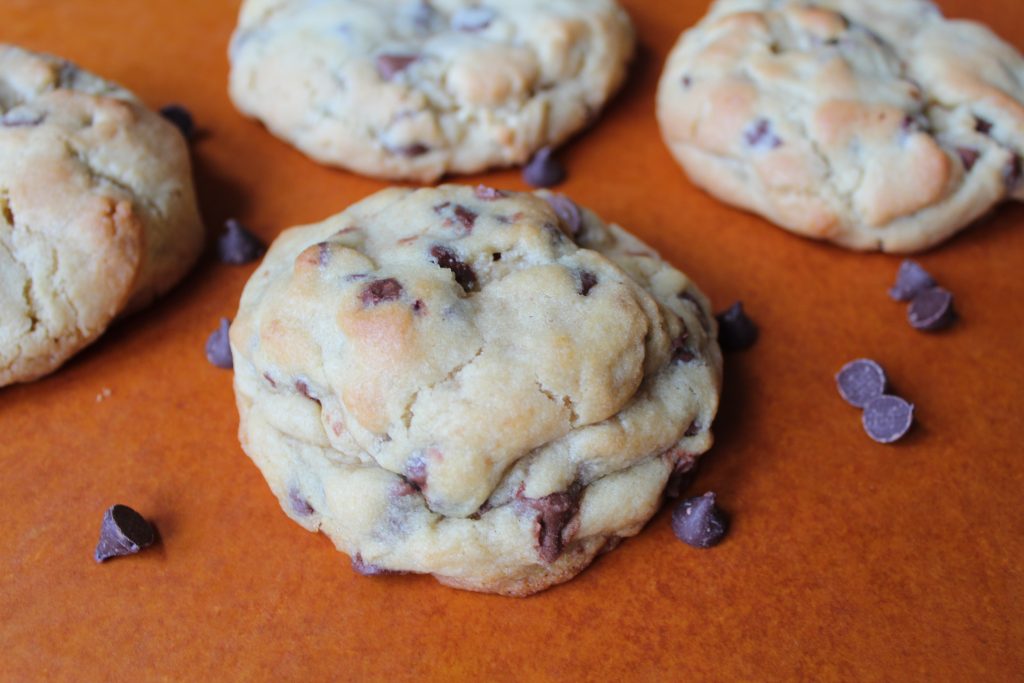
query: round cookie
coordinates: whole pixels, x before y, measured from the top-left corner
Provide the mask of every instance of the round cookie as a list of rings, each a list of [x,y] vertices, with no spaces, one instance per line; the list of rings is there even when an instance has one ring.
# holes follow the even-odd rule
[[[278,238],[245,288],[231,332],[241,444],[261,470],[288,516],[308,530],[325,532],[362,573],[429,572],[446,585],[523,596],[574,577],[599,554],[639,531],[658,508],[671,474],[687,471],[708,447],[721,384],[721,354],[707,300],[690,281],[639,240],[559,195],[510,193],[451,185],[434,189],[382,191],[319,224],[288,230]]]
[[[375,177],[433,182],[446,173],[471,173],[490,168],[524,163],[541,147],[558,145],[593,119],[623,80],[635,41],[628,15],[612,0],[444,0],[245,0],[231,45],[230,94],[239,110],[264,122],[272,132],[318,161]]]
[[[719,0],[697,26],[683,34],[670,54],[659,85],[657,111],[665,142],[693,181],[722,200],[757,213],[793,232],[855,249],[913,253],[943,241],[1006,199],[1024,200],[1021,157],[1024,152],[1024,61],[1016,50],[978,23],[945,20],[933,3],[923,0]]]
[[[118,314],[138,309],[172,286],[193,264],[202,248],[203,228],[196,206],[187,147],[178,130],[123,89],[58,58],[0,44],[0,326],[0,386],[35,379],[58,368],[69,357],[98,337]]]

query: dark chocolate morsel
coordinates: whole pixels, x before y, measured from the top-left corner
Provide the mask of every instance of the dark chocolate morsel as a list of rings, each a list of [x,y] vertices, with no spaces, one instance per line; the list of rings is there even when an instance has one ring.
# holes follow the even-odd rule
[[[378,565],[365,562],[362,558],[361,554],[357,553],[351,559],[352,569],[361,575],[370,577],[377,576],[399,575],[409,573],[404,571],[387,569]]]
[[[922,290],[935,286],[935,282],[931,275],[916,262],[907,258],[901,264],[898,271],[896,282],[889,292],[890,297],[897,301],[908,301],[912,299]]]
[[[757,326],[746,314],[743,308],[742,302],[738,301],[725,311],[716,315],[719,326],[718,340],[722,349],[728,351],[740,351],[748,349],[757,341],[759,334]]]
[[[992,123],[985,119],[977,116],[975,116],[975,131],[985,135],[989,134],[992,128]]]
[[[233,369],[233,364],[232,351],[231,351],[229,335],[230,321],[225,318],[221,318],[217,329],[211,333],[207,340],[205,347],[205,353],[208,361],[216,367],[223,369]]]
[[[476,290],[478,286],[477,278],[471,266],[461,260],[453,250],[443,245],[434,245],[430,251],[430,256],[438,266],[451,271],[454,275],[456,282],[467,292]]]
[[[920,291],[909,304],[907,314],[910,325],[916,329],[926,331],[937,331],[949,327],[955,320],[956,316],[953,306],[953,294],[941,287],[935,286]]]
[[[402,284],[393,278],[374,280],[365,285],[360,294],[360,299],[364,307],[376,306],[381,303],[398,300],[401,297],[403,290]]]
[[[842,398],[855,407],[862,408],[870,401],[884,394],[887,384],[887,377],[882,367],[875,361],[868,359],[858,359],[845,364],[836,375],[837,388]]]
[[[128,506],[117,504],[106,510],[102,521],[99,541],[94,554],[96,562],[102,562],[112,557],[134,554],[153,544],[156,537],[153,527],[137,512]]]
[[[385,53],[377,56],[376,61],[376,69],[381,78],[385,80],[391,80],[393,77],[407,69],[410,65],[419,59],[419,56],[414,54],[391,54]]]
[[[553,493],[539,498],[530,498],[522,495],[522,489],[517,493],[516,506],[520,511],[528,509],[537,513],[535,518],[538,554],[545,563],[552,563],[559,558],[564,549],[566,531],[571,525],[578,511],[581,489],[577,483],[565,491]]]
[[[472,32],[480,31],[485,29],[489,26],[496,16],[496,12],[488,7],[478,6],[462,7],[454,12],[451,19],[452,28],[459,31]]]
[[[409,158],[413,158],[424,155],[431,151],[427,145],[420,143],[414,143],[408,145],[393,147],[389,147],[388,151],[401,156]]]
[[[289,488],[289,503],[293,511],[297,514],[304,517],[311,515],[316,511],[314,509],[298,490],[294,488]]]
[[[965,170],[969,172],[974,166],[980,156],[979,151],[975,149],[962,147],[957,147],[956,150],[963,166]]]
[[[718,544],[725,536],[728,526],[728,521],[725,515],[716,505],[716,494],[711,491],[701,496],[689,498],[681,501],[672,513],[671,527],[677,538],[694,547],[707,549]]]
[[[773,127],[770,121],[764,118],[759,118],[751,123],[744,131],[744,138],[747,145],[754,149],[761,150],[769,150],[778,148],[782,145],[782,141],[773,131]]]
[[[162,107],[158,112],[178,129],[186,141],[190,141],[194,138],[195,132],[195,127],[194,120],[188,109],[181,105],[177,104],[173,104]]]
[[[903,437],[910,428],[913,422],[914,406],[900,397],[888,395],[882,395],[869,402],[864,408],[862,423],[867,434],[877,442],[885,444],[892,443]]]
[[[217,244],[217,252],[218,258],[221,262],[234,265],[241,265],[257,260],[265,251],[265,247],[262,242],[236,219],[228,219],[225,224],[225,232],[219,236]]]
[[[547,188],[557,185],[564,181],[567,175],[564,167],[553,155],[554,150],[550,147],[544,147],[538,150],[523,169],[523,178],[526,183],[534,187]]]
[[[474,193],[477,198],[486,201],[492,201],[507,197],[507,193],[497,189],[481,184],[474,187]]]
[[[598,280],[595,274],[587,270],[581,270],[579,276],[578,293],[583,296],[587,296],[593,288],[598,284]]]
[[[462,205],[455,205],[453,212],[456,218],[467,231],[471,231],[477,218],[477,213]]]
[[[570,199],[566,196],[561,194],[551,194],[543,197],[552,208],[559,219],[564,232],[574,238],[578,235],[582,227],[582,215],[578,206]]]

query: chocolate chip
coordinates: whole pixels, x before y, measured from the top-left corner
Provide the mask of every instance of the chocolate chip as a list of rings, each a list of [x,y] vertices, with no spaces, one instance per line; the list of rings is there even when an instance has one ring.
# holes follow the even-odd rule
[[[308,383],[302,379],[298,379],[295,383],[296,391],[308,399],[319,402],[318,398],[311,389]]]
[[[17,107],[4,113],[0,121],[0,125],[7,127],[30,127],[38,125],[45,119],[45,114],[27,107]]]
[[[474,212],[466,207],[461,205],[456,205],[453,212],[456,218],[466,230],[467,232],[472,230],[478,215]]]
[[[694,419],[688,427],[684,433],[684,437],[691,437],[696,435],[700,432],[702,428],[698,420]]]
[[[221,318],[218,328],[209,335],[205,347],[205,353],[209,362],[216,367],[223,369],[233,369],[233,360],[229,337],[229,331],[230,321],[225,318]]]
[[[388,278],[386,279],[377,279],[370,282],[364,286],[360,294],[360,299],[364,307],[368,307],[375,306],[381,303],[397,300],[401,297],[403,290],[402,286],[395,278]]]
[[[393,146],[387,147],[388,151],[394,154],[409,158],[413,158],[424,155],[431,151],[431,148],[424,144],[420,143],[414,143],[409,145],[399,146]]]
[[[360,553],[356,553],[351,559],[351,564],[354,571],[361,575],[370,577],[377,576],[400,575],[408,573],[403,571],[387,569],[378,565],[365,562]]]
[[[434,245],[430,251],[430,256],[439,267],[450,270],[454,274],[456,282],[467,292],[476,290],[478,285],[476,276],[472,268],[460,259],[454,251],[442,245]]]
[[[565,491],[553,493],[540,498],[530,498],[522,495],[522,486],[517,493],[516,506],[521,511],[528,509],[537,513],[535,519],[538,550],[538,554],[544,562],[549,563],[556,561],[563,551],[569,535],[574,531],[571,524],[578,511],[581,488],[577,484]]]
[[[1015,153],[1005,166],[1003,174],[1004,178],[1004,182],[1008,192],[1012,193],[1016,191],[1017,186],[1024,172],[1024,168],[1022,168],[1022,157]]]
[[[672,513],[671,527],[677,538],[694,547],[705,549],[717,545],[725,536],[728,526],[728,521],[724,513],[716,506],[716,494],[711,491],[701,496],[691,498],[681,501]]]
[[[493,201],[507,197],[507,193],[481,184],[476,186],[474,189],[474,193],[477,198],[486,201]]]
[[[405,468],[404,479],[419,491],[425,491],[428,484],[428,477],[426,461],[422,453],[418,452],[411,456],[407,462]]]
[[[566,177],[566,171],[564,167],[553,155],[553,149],[549,147],[543,147],[535,153],[523,170],[523,178],[526,183],[534,187],[545,188],[552,187],[564,181]]]
[[[895,284],[889,291],[890,297],[896,301],[908,301],[925,289],[935,286],[936,282],[928,272],[916,262],[906,258],[899,267]]]
[[[106,510],[102,521],[99,541],[94,554],[95,561],[102,562],[112,557],[135,554],[154,543],[156,536],[153,527],[137,512],[128,506],[117,504]]]
[[[417,299],[412,306],[414,313],[421,315],[425,314],[427,309],[425,302],[421,299]]]
[[[188,109],[181,105],[176,104],[172,104],[163,107],[158,111],[162,116],[174,125],[180,132],[186,141],[191,141],[195,134],[195,127],[194,120]]]
[[[884,394],[887,384],[887,377],[882,367],[874,361],[869,359],[859,359],[846,363],[835,376],[838,390],[843,399],[855,407],[862,408],[873,399]]]
[[[987,135],[989,134],[993,127],[992,123],[985,119],[980,117],[975,116],[975,131],[982,134]]]
[[[242,265],[256,260],[266,251],[262,242],[236,219],[228,219],[225,224],[225,232],[218,238],[217,247],[218,258],[221,262],[234,265]]]
[[[578,206],[570,199],[565,195],[553,193],[544,196],[545,201],[551,206],[558,217],[563,230],[567,234],[574,239],[578,235],[582,227],[582,215]]]
[[[376,68],[379,75],[385,80],[390,80],[398,74],[404,71],[413,63],[419,59],[419,55],[399,54],[393,54],[385,53],[377,56],[376,61]]]
[[[673,362],[680,362],[687,363],[694,360],[695,356],[686,344],[689,338],[688,330],[684,328],[681,334],[673,340],[670,353]]]
[[[691,487],[697,476],[696,462],[692,460],[680,460],[676,464],[666,483],[664,493],[666,497],[675,499]]]
[[[976,163],[980,155],[978,150],[962,147],[957,147],[956,151],[966,171],[970,171]]]
[[[910,325],[916,329],[926,331],[936,331],[947,328],[954,322],[956,317],[953,305],[953,294],[941,287],[936,286],[924,290],[918,293],[909,304],[907,314]]]
[[[864,408],[862,419],[863,426],[868,435],[877,442],[886,444],[895,442],[904,436],[912,425],[913,419],[914,406],[900,397],[888,395],[882,395],[869,402]]]
[[[501,260],[502,256],[501,252],[496,252],[492,254],[492,261],[496,262]]]
[[[716,315],[719,326],[718,340],[722,349],[728,351],[742,351],[750,348],[758,340],[759,332],[755,324],[745,313],[742,302],[738,301],[726,310]]]
[[[465,7],[458,10],[452,15],[451,24],[454,29],[459,31],[472,32],[480,31],[486,29],[496,17],[496,12],[492,9],[480,6],[474,7]]]
[[[761,150],[769,150],[778,148],[782,145],[782,141],[778,136],[774,134],[772,124],[768,119],[761,118],[752,122],[744,131],[744,138],[748,146],[754,149]]]
[[[577,290],[579,294],[585,297],[588,296],[589,292],[598,284],[598,280],[595,274],[587,270],[581,270],[579,273],[579,282]]]
[[[296,488],[289,488],[289,504],[294,512],[299,515],[304,517],[312,515],[315,510]]]

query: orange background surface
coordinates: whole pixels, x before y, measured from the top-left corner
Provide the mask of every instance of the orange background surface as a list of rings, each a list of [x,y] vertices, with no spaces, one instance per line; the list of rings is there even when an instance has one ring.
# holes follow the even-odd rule
[[[640,533],[570,583],[525,600],[455,591],[422,576],[360,578],[329,542],[290,523],[238,444],[230,373],[208,365],[202,346],[220,316],[232,317],[243,285],[255,266],[231,267],[206,257],[185,282],[150,309],[125,320],[49,379],[0,390],[0,681],[304,680],[837,680],[998,681],[1024,678],[1024,276],[1024,205],[1010,205],[919,260],[956,294],[961,321],[945,334],[914,332],[886,293],[900,258],[853,253],[800,239],[714,201],[690,185],[661,143],[654,117],[654,92],[661,65],[677,34],[704,13],[704,0],[632,1],[628,5],[642,44],[629,84],[595,125],[562,153],[572,175],[560,190],[637,233],[698,281],[720,309],[741,298],[763,330],[755,349],[727,357],[725,390],[713,448],[690,495],[713,489],[734,520],[729,538],[715,550],[696,551],[673,538],[667,507]],[[234,215],[268,240],[290,225],[320,220],[381,187],[380,183],[318,166],[234,111],[226,95],[226,47],[239,3],[204,0],[0,0],[0,40],[60,54],[133,90],[154,107],[178,101],[191,108],[205,134],[192,147],[202,208],[211,236]],[[862,432],[858,413],[835,392],[833,374],[846,360],[873,356],[887,368],[897,390],[917,405],[918,425],[898,446],[875,445]],[[116,501],[132,505],[154,520],[163,542],[141,555],[98,565],[91,559],[103,510]],[[1024,6],[1017,0],[942,0],[946,14],[985,20],[1018,47],[1024,46]],[[524,188],[516,170],[469,178],[503,188]]]

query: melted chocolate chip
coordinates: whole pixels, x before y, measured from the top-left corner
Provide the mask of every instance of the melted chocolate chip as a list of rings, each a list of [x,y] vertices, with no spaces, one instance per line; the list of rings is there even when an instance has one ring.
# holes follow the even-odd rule
[[[234,265],[241,265],[257,260],[265,251],[265,247],[262,242],[236,219],[228,219],[225,224],[225,232],[218,238],[217,247],[218,258],[221,262]]]
[[[716,315],[719,325],[718,340],[722,349],[728,351],[742,351],[750,348],[757,341],[759,334],[758,328],[746,314],[743,308],[742,302],[738,301],[727,310]]]
[[[381,78],[385,80],[390,80],[398,74],[404,71],[413,63],[419,59],[419,55],[401,54],[393,54],[385,53],[377,56],[376,61],[376,69]]]
[[[176,104],[173,104],[162,107],[159,111],[160,114],[177,128],[186,141],[191,141],[194,137],[196,131],[193,117],[187,108],[181,105]]]
[[[497,189],[480,184],[474,188],[474,193],[477,198],[486,201],[493,201],[507,197],[507,193]]]
[[[205,354],[208,361],[217,368],[226,369],[233,369],[233,363],[232,353],[230,345],[229,333],[230,321],[225,318],[221,318],[218,328],[208,337],[205,347]]]
[[[991,132],[993,126],[991,122],[983,118],[975,116],[975,131],[982,134],[987,135]]]
[[[580,232],[583,224],[581,211],[577,205],[570,199],[566,196],[561,194],[550,194],[543,197],[552,208],[559,219],[562,229],[566,234],[575,239]]]
[[[956,151],[965,170],[969,172],[974,166],[980,156],[979,150],[957,146]]]
[[[907,314],[910,325],[916,329],[926,331],[937,331],[947,328],[954,322],[956,317],[953,305],[953,294],[941,287],[936,286],[925,289],[917,294],[909,304]]]
[[[404,571],[387,569],[378,565],[365,562],[360,553],[356,553],[351,559],[351,564],[354,571],[361,575],[370,577],[377,576],[400,575],[408,573]]]
[[[764,118],[760,118],[752,122],[744,131],[744,139],[748,146],[757,150],[769,150],[778,148],[782,145],[782,141],[773,131],[773,127],[770,121]]]
[[[152,525],[137,512],[128,506],[117,504],[106,510],[102,521],[99,541],[94,553],[95,562],[102,562],[113,557],[135,554],[154,543],[156,535]]]
[[[583,296],[588,296],[589,292],[598,284],[598,280],[595,274],[587,270],[582,270],[579,274],[578,293]]]
[[[691,350],[687,347],[686,343],[690,337],[688,331],[684,328],[682,332],[677,338],[673,340],[670,353],[673,362],[680,362],[687,363],[694,360],[695,356]]]
[[[864,412],[862,416],[862,424],[867,434],[875,441],[886,444],[895,442],[904,436],[910,428],[913,422],[914,406],[900,397],[888,395],[883,395],[872,400],[864,408]]]
[[[564,181],[567,175],[564,167],[553,155],[553,149],[549,147],[543,147],[535,153],[523,170],[523,178],[526,183],[534,187],[547,188],[557,185]]]
[[[451,22],[452,28],[459,31],[470,32],[476,32],[486,29],[496,17],[496,12],[492,9],[480,6],[474,7],[464,7],[459,9],[452,15]]]
[[[45,113],[41,112],[25,107],[17,107],[6,112],[0,119],[0,125],[7,127],[30,127],[37,126],[45,120]]]
[[[843,399],[855,407],[862,408],[872,400],[882,395],[888,383],[886,375],[882,367],[874,361],[869,359],[858,359],[845,364],[836,375],[836,381],[838,390]]]
[[[711,491],[701,496],[689,498],[680,502],[672,514],[671,526],[677,538],[694,547],[705,549],[717,545],[725,536],[728,526],[728,521],[725,515],[716,505],[716,494]]]
[[[477,218],[477,214],[463,205],[456,205],[453,211],[456,218],[466,230],[467,232],[471,231]]]
[[[906,258],[899,267],[895,284],[889,291],[890,297],[896,301],[908,301],[925,289],[935,286],[935,279],[915,261]]]
[[[467,292],[473,291],[478,288],[477,278],[471,266],[462,261],[453,250],[442,245],[434,245],[430,251],[430,256],[438,266],[450,270],[454,275],[457,283]]]
[[[360,294],[360,299],[364,307],[368,307],[375,306],[382,303],[398,300],[401,296],[403,292],[403,287],[395,278],[388,278],[386,279],[377,279],[370,282],[364,286]]]
[[[565,491],[553,493],[540,498],[529,498],[522,495],[522,486],[517,494],[516,506],[520,510],[529,509],[536,513],[535,521],[537,538],[538,554],[544,562],[551,563],[557,560],[563,552],[565,543],[570,539],[565,537],[573,532],[572,522],[579,508],[580,488],[577,484]]]

